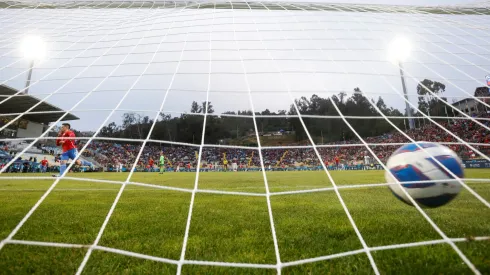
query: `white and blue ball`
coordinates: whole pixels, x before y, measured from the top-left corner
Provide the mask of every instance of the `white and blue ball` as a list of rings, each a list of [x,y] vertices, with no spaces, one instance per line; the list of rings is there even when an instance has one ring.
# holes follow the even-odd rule
[[[408,197],[402,190],[402,187],[420,206],[431,207],[438,207],[446,204],[456,197],[460,190],[461,186],[457,179],[447,171],[448,170],[458,178],[463,178],[464,174],[462,162],[455,152],[448,148],[437,143],[423,142],[419,142],[405,145],[396,150],[387,162],[387,169],[385,176],[388,183],[397,183],[393,176],[401,183],[388,185],[395,197],[408,204],[412,205]],[[419,146],[425,149],[423,151]],[[439,163],[433,160],[437,159]],[[447,168],[446,171],[442,166]]]

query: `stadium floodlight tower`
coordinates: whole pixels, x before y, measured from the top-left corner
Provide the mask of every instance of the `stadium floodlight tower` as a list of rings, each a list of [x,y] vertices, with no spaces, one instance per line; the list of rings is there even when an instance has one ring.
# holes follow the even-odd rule
[[[403,69],[403,62],[407,60],[410,55],[411,51],[411,43],[406,37],[400,36],[393,39],[390,44],[388,50],[388,54],[390,61],[398,66],[400,74],[404,96],[406,100],[406,114],[408,118],[409,124],[409,128],[414,130],[415,126],[412,111],[408,102],[408,96],[405,81]]]
[[[23,55],[26,60],[30,60],[30,66],[26,83],[24,90],[24,94],[28,94],[29,87],[31,80],[32,72],[35,61],[38,61],[43,59],[45,55],[46,51],[46,46],[42,38],[38,36],[28,36],[23,39],[21,46],[21,50]]]

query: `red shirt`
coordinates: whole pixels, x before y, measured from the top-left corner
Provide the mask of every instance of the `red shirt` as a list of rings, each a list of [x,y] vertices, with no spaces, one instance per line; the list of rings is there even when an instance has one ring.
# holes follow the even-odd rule
[[[62,144],[59,142],[64,141],[64,142],[62,145],[62,151],[65,152],[76,148],[74,139],[66,139],[67,137],[74,138],[75,136],[75,135],[72,131],[68,130],[61,134],[56,141],[57,146],[59,146]]]
[[[48,160],[44,160],[44,158],[41,162],[41,163],[42,166],[46,166],[48,164]]]
[[[152,167],[154,164],[154,160],[152,159],[149,160],[149,165]]]

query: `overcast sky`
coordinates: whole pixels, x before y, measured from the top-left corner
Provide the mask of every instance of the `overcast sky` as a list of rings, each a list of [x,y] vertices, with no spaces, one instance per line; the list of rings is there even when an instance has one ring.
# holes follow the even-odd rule
[[[5,9],[0,11],[0,82],[19,89],[24,86],[29,62],[21,57],[20,46],[22,38],[29,34],[40,34],[46,42],[48,50],[45,59],[35,64],[29,93],[79,116],[81,120],[71,123],[80,130],[97,130],[114,108],[140,110],[140,114],[154,118],[164,99],[163,112],[188,112],[192,101],[204,102],[207,93],[217,112],[244,110],[251,110],[249,90],[255,111],[287,109],[291,103],[289,90],[294,98],[315,94],[326,97],[332,93],[350,92],[357,86],[371,99],[381,95],[387,104],[404,111],[398,67],[387,61],[387,46],[394,37],[402,35],[411,40],[413,50],[405,65],[407,86],[411,102],[415,102],[416,83],[426,78],[443,82],[450,101],[466,98],[476,87],[485,85],[485,76],[490,73],[489,17],[480,15],[441,15],[414,13],[389,13],[390,7],[383,7],[380,13],[349,11],[350,6],[343,6],[344,11],[305,11],[199,9],[137,9],[139,4],[135,2],[132,9],[107,9],[87,10]],[[419,0],[410,3],[429,5],[446,5],[472,3],[477,1],[438,0],[426,1]],[[407,3],[403,1],[337,1],[337,3],[367,2],[372,4]],[[106,122],[120,122],[123,111],[116,111]]]

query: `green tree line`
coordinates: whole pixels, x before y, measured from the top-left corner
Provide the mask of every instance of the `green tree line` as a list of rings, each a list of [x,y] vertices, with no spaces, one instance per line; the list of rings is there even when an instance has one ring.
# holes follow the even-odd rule
[[[307,129],[315,141],[330,142],[348,140],[355,138],[354,133],[343,120],[340,114],[344,116],[346,121],[363,137],[376,136],[393,131],[393,127],[389,124],[373,106],[373,104],[385,115],[389,117],[402,117],[389,119],[401,129],[405,129],[407,124],[405,112],[386,105],[382,97],[376,99],[368,99],[359,88],[355,88],[349,98],[345,92],[325,98],[313,94],[310,98],[304,97],[295,100],[298,110]],[[250,110],[236,111],[227,111],[220,115],[215,115],[213,103],[209,102],[192,102],[190,112],[177,116],[161,113],[152,132],[151,139],[174,141],[192,143],[201,143],[202,129],[207,106],[207,113],[212,115],[206,116],[205,144],[218,144],[220,140],[229,139],[237,140],[255,131],[253,114]],[[260,133],[274,132],[282,130],[294,132],[295,141],[302,141],[307,140],[307,135],[304,127],[297,115],[296,105],[291,104],[288,110],[281,110],[273,112],[268,109],[255,113],[257,128]],[[418,125],[423,117],[421,113],[431,116],[449,117],[456,115],[445,102],[441,101],[438,97],[447,102],[447,98],[443,97],[446,87],[442,83],[426,79],[417,85],[418,105],[419,112],[413,110],[412,114],[420,118]],[[122,118],[122,124],[118,125],[113,122],[102,128],[100,135],[106,137],[141,139],[146,138],[154,122],[151,118],[134,113],[125,113]],[[481,94],[481,87],[476,90]],[[250,118],[239,117],[244,115]],[[378,117],[373,119],[367,117]]]

